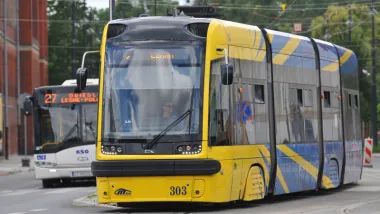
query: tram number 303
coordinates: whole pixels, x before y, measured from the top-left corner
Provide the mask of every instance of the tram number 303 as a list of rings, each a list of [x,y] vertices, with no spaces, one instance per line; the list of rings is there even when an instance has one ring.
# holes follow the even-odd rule
[[[185,186],[179,187],[181,186],[171,186],[170,189],[170,195],[174,196],[175,195],[186,195],[187,193],[187,187]]]

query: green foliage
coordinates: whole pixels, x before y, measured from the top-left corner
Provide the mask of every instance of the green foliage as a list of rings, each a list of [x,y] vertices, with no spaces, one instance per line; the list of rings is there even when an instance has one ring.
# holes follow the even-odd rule
[[[371,9],[364,5],[352,4],[351,7],[351,16],[354,23],[351,29],[351,45],[348,40],[348,26],[345,24],[348,20],[348,11],[346,7],[330,5],[326,12],[321,16],[316,17],[312,22],[312,37],[324,40],[324,36],[327,28],[331,37],[330,42],[337,44],[350,49],[357,55],[359,62],[359,68],[360,76],[359,74],[360,87],[361,117],[363,121],[370,121],[372,108],[371,107],[371,76],[368,76],[362,73],[363,68],[364,69],[371,73],[372,68],[371,59],[371,44],[372,40],[371,17],[368,11]],[[377,14],[375,23],[380,23],[380,16]],[[378,86],[377,96],[379,101],[380,90]],[[378,29],[376,37],[380,36],[380,32]],[[325,17],[329,17],[328,22],[327,22]],[[376,68],[380,68],[379,63]],[[380,114],[378,114],[378,118],[380,118]]]
[[[71,1],[49,0],[48,3],[48,16],[49,22],[48,26],[49,58],[49,84],[60,84],[67,79],[73,78],[72,71],[72,31],[72,24],[71,20],[72,10],[72,5]],[[75,11],[75,38],[74,42],[75,50],[75,64],[74,66],[75,70],[80,67],[83,54],[85,50],[99,50],[99,34],[94,33],[97,27],[94,23],[90,24],[89,20],[94,20],[96,17],[96,12],[95,10],[84,5],[82,1],[77,1]],[[98,76],[98,69],[96,66],[98,59],[91,56],[86,62],[86,66],[90,68],[90,73],[91,77]]]
[[[354,25],[351,31],[351,44],[348,40],[348,29],[346,23],[348,19],[347,0],[301,0],[208,0],[207,3],[216,7],[218,13],[222,13],[228,20],[286,32],[293,33],[293,23],[302,23],[303,27],[302,32],[298,34],[324,40],[325,33],[327,28],[332,36],[329,41],[350,49],[354,51],[359,60],[360,82],[361,114],[363,121],[371,121],[371,77],[360,72],[364,69],[371,73],[371,21],[369,13],[370,8],[364,4],[351,4],[351,14]],[[71,1],[48,0],[49,22],[49,68],[50,84],[61,84],[64,80],[72,77],[71,58]],[[105,24],[109,21],[109,9],[96,10],[85,6],[80,0],[76,2],[76,21],[77,25],[75,33],[76,60],[75,69],[80,66],[82,55],[85,50],[99,50],[101,38]],[[162,0],[156,0],[157,6],[155,7],[154,0],[116,0],[114,19],[137,17],[142,14],[164,16],[178,5],[178,1]],[[86,67],[90,67],[92,76],[99,73],[99,56],[92,55],[86,63]],[[83,26],[79,23],[81,19],[94,20]],[[380,39],[380,27],[376,27],[376,37]],[[282,11],[281,4],[287,4],[286,10]],[[376,17],[376,23],[380,23],[380,13]],[[380,87],[378,87],[378,101],[380,101]],[[380,119],[380,104],[377,111]],[[380,54],[378,54],[377,62],[380,62]],[[380,63],[377,63],[378,71],[380,67]],[[328,23],[324,17],[329,17]],[[353,3],[361,1],[352,0]],[[84,28],[87,33],[82,33]],[[332,3],[339,3],[340,6]],[[207,1],[199,1],[203,3]],[[380,8],[376,8],[379,12]]]

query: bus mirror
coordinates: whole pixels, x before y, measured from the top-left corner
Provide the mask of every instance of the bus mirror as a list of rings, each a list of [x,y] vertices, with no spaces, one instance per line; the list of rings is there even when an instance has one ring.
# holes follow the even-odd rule
[[[232,64],[224,64],[222,65],[221,66],[222,83],[224,85],[231,85],[233,81],[233,74],[234,68]]]
[[[33,105],[31,100],[30,97],[26,97],[24,101],[23,109],[25,117],[26,116],[30,116],[32,113]]]
[[[87,78],[87,68],[83,67],[81,68],[79,68],[76,73],[77,87],[77,88],[79,91],[79,92],[84,90],[86,88]]]

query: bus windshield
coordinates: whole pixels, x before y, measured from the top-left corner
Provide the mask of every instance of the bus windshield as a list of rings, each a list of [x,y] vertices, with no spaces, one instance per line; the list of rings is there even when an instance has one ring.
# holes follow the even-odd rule
[[[167,132],[165,137],[176,137],[176,141],[186,140],[189,136],[197,138],[201,135],[199,127],[201,112],[201,101],[200,97],[201,87],[201,79],[204,57],[204,46],[187,43],[166,43],[150,42],[130,44],[113,43],[109,42],[106,47],[104,81],[104,102],[103,141],[109,141],[116,139],[152,139],[190,109],[192,109],[190,114]]]
[[[96,139],[97,117],[97,93],[92,92],[87,94],[86,97],[77,97],[72,93],[52,93],[40,94],[37,107],[35,111],[36,141],[36,151],[43,152],[55,152],[72,147],[87,144],[95,144]]]

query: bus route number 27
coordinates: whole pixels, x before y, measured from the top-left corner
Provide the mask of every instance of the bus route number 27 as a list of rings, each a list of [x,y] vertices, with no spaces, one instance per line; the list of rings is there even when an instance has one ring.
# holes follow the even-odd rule
[[[187,193],[187,187],[185,186],[179,187],[181,186],[171,186],[170,189],[170,195],[174,196],[175,195],[186,195]]]

